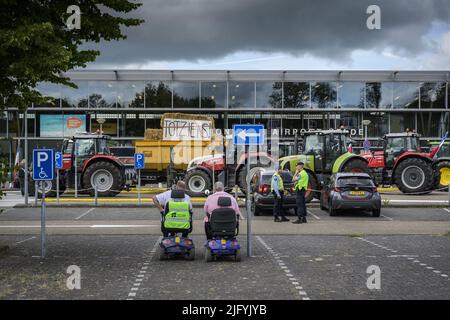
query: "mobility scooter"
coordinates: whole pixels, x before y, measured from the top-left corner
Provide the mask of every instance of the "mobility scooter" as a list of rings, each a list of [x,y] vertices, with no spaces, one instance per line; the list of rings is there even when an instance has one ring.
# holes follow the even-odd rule
[[[205,246],[205,261],[210,262],[217,259],[218,257],[233,256],[236,262],[241,260],[240,244],[236,238],[239,232],[239,223],[237,219],[235,210],[231,208],[232,203],[230,197],[218,197],[218,208],[212,211],[211,215],[208,215],[209,222],[207,234],[207,240]]]
[[[187,237],[192,230],[192,213],[189,208],[189,204],[184,201],[185,196],[185,192],[181,190],[171,190],[171,199],[166,204],[162,216],[161,229],[163,236],[159,246],[159,260],[165,260],[171,257],[183,257],[189,260],[195,260],[195,247],[193,241]]]

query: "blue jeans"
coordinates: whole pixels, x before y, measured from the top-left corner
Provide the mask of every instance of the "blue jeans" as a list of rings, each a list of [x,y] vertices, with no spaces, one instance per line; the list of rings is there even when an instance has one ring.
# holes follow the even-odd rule
[[[297,190],[296,195],[297,214],[297,215],[299,218],[304,217],[306,217],[307,213],[305,197],[305,190]]]

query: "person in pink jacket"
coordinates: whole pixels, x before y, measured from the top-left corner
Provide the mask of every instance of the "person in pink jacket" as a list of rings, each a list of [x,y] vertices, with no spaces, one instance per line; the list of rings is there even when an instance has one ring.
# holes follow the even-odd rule
[[[233,196],[228,193],[224,191],[224,186],[222,182],[215,182],[215,188],[216,192],[210,195],[205,202],[204,207],[205,216],[204,220],[205,228],[205,232],[208,239],[209,232],[208,234],[209,227],[208,229],[209,220],[208,216],[210,216],[214,210],[219,208],[218,201],[219,197],[227,197],[231,198],[231,207],[236,213],[236,219],[238,222],[241,214],[239,206],[236,200]]]

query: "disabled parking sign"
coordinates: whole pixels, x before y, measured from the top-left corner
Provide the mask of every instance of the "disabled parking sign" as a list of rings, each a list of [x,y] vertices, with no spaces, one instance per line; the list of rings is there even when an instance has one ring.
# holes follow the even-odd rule
[[[135,169],[144,169],[145,167],[144,157],[144,153],[135,153],[134,156],[134,165]]]
[[[53,180],[54,178],[55,163],[54,152],[52,149],[33,149],[33,180],[38,181],[44,181]]]
[[[55,155],[55,168],[58,169],[62,169],[63,167],[63,156],[61,152],[56,152]]]

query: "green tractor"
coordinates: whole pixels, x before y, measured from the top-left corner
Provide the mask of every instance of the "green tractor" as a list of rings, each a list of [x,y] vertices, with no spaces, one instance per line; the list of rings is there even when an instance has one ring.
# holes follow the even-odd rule
[[[443,191],[445,191],[450,184],[450,141],[445,141],[442,146],[436,154],[436,159],[437,163],[436,170],[438,171],[437,178],[435,183],[434,188]],[[430,149],[432,149],[437,146],[442,142],[438,140],[433,141],[429,141]]]
[[[327,181],[331,174],[342,172],[364,172],[369,173],[368,160],[349,151],[354,143],[349,136],[349,132],[345,130],[321,130],[307,132],[303,134],[303,154],[283,157],[279,159],[279,164],[281,168],[295,172],[297,162],[301,161],[305,163],[304,167],[309,176],[309,183],[308,190],[306,194],[306,201],[309,202],[315,197],[319,199],[321,186]]]

